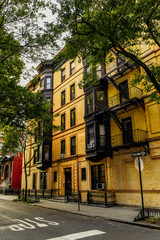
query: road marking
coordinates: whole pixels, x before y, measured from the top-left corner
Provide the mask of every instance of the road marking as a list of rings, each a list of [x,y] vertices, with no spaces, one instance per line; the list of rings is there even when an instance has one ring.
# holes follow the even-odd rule
[[[104,234],[106,233],[98,230],[92,230],[90,231],[86,231],[72,234],[59,237],[47,239],[48,240],[74,240],[81,239],[87,237],[89,237],[99,235]]]
[[[40,217],[35,217],[35,220],[40,221],[40,223],[33,220],[28,219],[26,218],[23,220],[18,219],[14,219],[14,221],[19,222],[19,224],[16,224],[9,226],[9,229],[13,231],[24,231],[26,229],[35,229],[37,227],[48,227],[48,225],[56,226],[60,224],[59,223],[51,221],[45,220],[44,218]],[[37,226],[32,225],[34,224]]]

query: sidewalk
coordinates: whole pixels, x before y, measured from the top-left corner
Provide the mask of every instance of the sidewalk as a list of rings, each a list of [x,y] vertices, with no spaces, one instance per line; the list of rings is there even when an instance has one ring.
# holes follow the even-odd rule
[[[40,199],[40,202],[36,203],[31,203],[35,206],[38,206],[46,208],[59,210],[62,211],[71,213],[76,214],[94,217],[98,217],[125,222],[133,222],[139,211],[139,208],[127,207],[121,207],[117,206],[108,208],[102,207],[93,206],[81,204],[80,207],[80,211],[78,211],[78,203],[72,202],[66,202],[68,203],[60,202],[56,202],[52,200]],[[18,196],[10,195],[6,195],[0,194],[0,200],[7,200],[12,201],[18,198],[16,197]]]
[[[123,222],[133,222],[139,211],[139,208],[133,208],[119,207],[117,206],[108,208],[102,207],[93,206],[81,204],[80,207],[80,211],[78,211],[78,203],[73,202],[63,203],[59,202],[55,202],[51,200],[45,200],[41,199],[40,202],[41,203],[34,203],[34,205],[58,210],[81,215],[95,217],[99,217],[107,219],[115,220]]]
[[[62,211],[70,213],[75,214],[92,217],[95,217],[109,220],[114,221],[131,224],[146,227],[160,229],[160,227],[154,226],[156,225],[146,223],[134,222],[134,218],[136,217],[140,210],[140,208],[138,207],[128,207],[116,206],[108,208],[81,204],[80,207],[80,211],[78,211],[78,203],[74,203],[70,202],[66,203],[58,202],[54,202],[53,200],[49,199],[40,199],[40,203],[32,203],[32,205],[41,207],[51,209]],[[5,200],[12,201],[18,198],[17,197],[17,196],[8,195],[4,195],[0,194],[0,200]]]

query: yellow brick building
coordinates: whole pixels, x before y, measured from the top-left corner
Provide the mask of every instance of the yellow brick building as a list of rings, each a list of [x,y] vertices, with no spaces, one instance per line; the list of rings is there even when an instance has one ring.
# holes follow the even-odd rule
[[[79,88],[78,83],[82,80],[84,71],[88,71],[88,67],[77,59],[54,64],[50,63],[39,67],[39,76],[40,82],[37,88],[41,90],[46,98],[53,103],[53,113],[56,117],[54,123],[62,128],[53,133],[52,145],[45,149],[50,149],[51,155],[45,153],[40,160],[33,160],[28,168],[28,185],[30,189],[35,189],[39,190],[44,188],[49,190],[53,189],[53,195],[68,195],[80,191],[82,202],[102,202],[111,201],[111,195],[115,196],[116,204],[133,205],[141,205],[139,174],[135,167],[134,159],[131,153],[143,150],[148,152],[147,156],[142,157],[144,168],[142,172],[142,177],[144,193],[144,200],[145,206],[159,207],[160,201],[160,106],[149,99],[141,86],[134,87],[130,84],[134,76],[137,71],[134,65],[129,62],[119,58],[112,52],[116,60],[107,65],[105,70],[99,66],[100,86],[96,87],[89,87],[83,90]],[[160,50],[155,48],[153,45],[149,46],[141,45],[141,56],[146,63],[160,63]],[[49,156],[50,164],[44,166],[43,157]],[[31,157],[34,153],[30,148],[26,156]],[[24,186],[24,175],[23,173],[22,184],[22,189]],[[29,82],[28,87],[32,87]]]

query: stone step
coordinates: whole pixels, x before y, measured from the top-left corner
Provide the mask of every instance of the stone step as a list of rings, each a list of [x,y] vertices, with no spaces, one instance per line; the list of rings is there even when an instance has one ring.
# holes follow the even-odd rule
[[[52,199],[52,201],[59,202],[66,202],[66,200],[65,196],[54,196]]]

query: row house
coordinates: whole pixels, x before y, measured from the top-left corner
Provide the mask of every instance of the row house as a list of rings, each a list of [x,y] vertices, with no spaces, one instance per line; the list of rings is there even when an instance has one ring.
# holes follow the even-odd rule
[[[160,106],[155,102],[151,101],[141,85],[133,87],[131,83],[135,73],[138,71],[134,64],[123,58],[118,57],[115,52],[110,51],[115,60],[104,67],[97,66],[97,74],[99,78],[99,86],[90,86],[83,89],[78,88],[84,73],[90,70],[85,61],[78,62],[78,59],[67,61],[48,61],[45,65],[41,64],[38,68],[39,76],[39,83],[35,90],[30,82],[27,86],[34,91],[40,91],[44,94],[45,98],[53,104],[53,113],[55,117],[54,124],[61,127],[58,131],[52,133],[52,139],[48,142],[43,143],[36,158],[33,159],[28,168],[28,180],[30,189],[39,189],[53,190],[53,195],[60,196],[65,196],[72,195],[79,192],[82,202],[107,202],[108,198],[114,196],[117,204],[134,205],[140,205],[141,201],[139,177],[139,174],[135,167],[135,160],[132,156],[132,152],[143,150],[147,151],[147,156],[142,157],[144,168],[142,172],[142,178],[144,190],[144,200],[145,206],[159,206],[160,200],[160,133]],[[141,57],[146,63],[160,63],[160,51],[154,45],[140,45]],[[28,157],[34,154],[33,150],[29,148]],[[24,185],[24,174],[23,172],[22,189]]]

